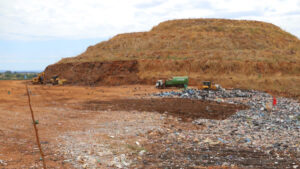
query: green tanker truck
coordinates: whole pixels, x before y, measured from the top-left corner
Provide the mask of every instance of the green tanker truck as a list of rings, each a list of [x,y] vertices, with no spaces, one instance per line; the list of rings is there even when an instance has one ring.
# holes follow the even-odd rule
[[[159,88],[174,87],[187,88],[188,86],[188,77],[186,76],[182,76],[184,77],[174,77],[170,79],[164,81],[162,80],[158,80],[156,83],[156,88]]]

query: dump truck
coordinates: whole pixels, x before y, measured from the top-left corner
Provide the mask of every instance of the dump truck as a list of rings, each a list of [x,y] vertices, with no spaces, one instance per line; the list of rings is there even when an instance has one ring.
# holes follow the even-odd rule
[[[39,73],[36,78],[35,76],[32,80],[32,84],[43,84],[44,83],[44,79],[45,75],[44,72],[40,73]]]
[[[182,77],[174,77],[170,79],[163,81],[165,80],[158,80],[156,83],[156,88],[161,88],[161,89],[163,88],[172,87],[187,88],[188,86],[188,77],[184,76]]]
[[[217,90],[221,87],[218,85],[213,84],[211,81],[203,81],[203,83],[202,81],[203,85],[197,88],[204,90]]]

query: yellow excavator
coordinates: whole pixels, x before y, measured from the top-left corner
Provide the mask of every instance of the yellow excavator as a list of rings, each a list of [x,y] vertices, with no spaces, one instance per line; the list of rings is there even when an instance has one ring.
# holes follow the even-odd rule
[[[35,76],[32,80],[32,84],[43,84],[44,82],[45,73],[43,72],[41,73],[39,73],[36,78]]]
[[[220,87],[214,84],[211,83],[213,82],[208,81],[204,81],[202,86],[198,87],[199,89],[206,90],[218,90],[219,88]]]
[[[56,75],[57,76],[53,76],[50,80],[51,84],[54,85],[63,85],[68,81],[66,79],[60,78]]]
[[[40,73],[39,73],[36,78],[35,76],[32,80],[32,84],[42,84],[46,83],[45,80],[45,73],[44,72]],[[67,81],[66,79],[60,78],[58,76],[54,76],[50,79],[50,83],[53,85],[64,85]]]

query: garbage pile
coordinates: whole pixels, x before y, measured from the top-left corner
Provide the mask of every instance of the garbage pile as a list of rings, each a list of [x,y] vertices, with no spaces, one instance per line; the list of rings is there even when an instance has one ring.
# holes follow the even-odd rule
[[[269,154],[269,153],[280,152],[284,154],[289,154],[289,152],[294,152],[300,162],[300,105],[296,100],[285,98],[276,98],[276,105],[273,106],[273,98],[270,94],[252,90],[238,90],[240,89],[228,90],[223,89],[216,91],[189,89],[178,92],[173,91],[154,94],[154,96],[163,97],[176,97],[194,99],[199,99],[223,102],[234,104],[243,104],[251,107],[247,110],[241,110],[227,119],[221,121],[217,120],[199,119],[193,121],[194,124],[202,125],[206,128],[197,136],[199,140],[199,145],[205,147],[207,144],[220,143],[236,147],[249,148]]]
[[[267,96],[268,95],[267,93],[263,93],[253,90],[241,90],[239,89],[227,90],[223,88],[219,89],[221,90],[202,90],[192,89],[188,89],[181,91],[177,91],[163,92],[154,94],[154,96],[167,97],[178,97],[182,98],[199,99],[214,100],[218,98],[227,98],[246,97],[251,97],[259,93]]]

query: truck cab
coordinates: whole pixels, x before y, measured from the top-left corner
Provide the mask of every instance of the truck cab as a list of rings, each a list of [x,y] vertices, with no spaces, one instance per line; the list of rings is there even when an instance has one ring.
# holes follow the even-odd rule
[[[164,88],[164,85],[163,80],[158,80],[156,83],[156,88]]]

